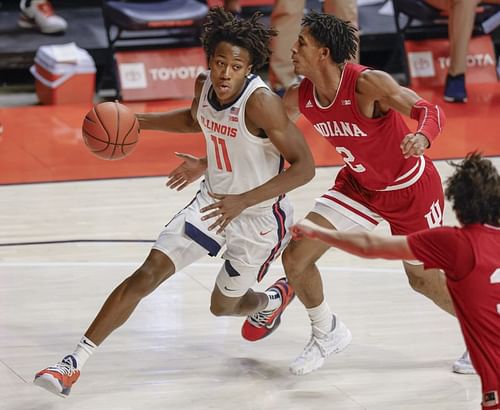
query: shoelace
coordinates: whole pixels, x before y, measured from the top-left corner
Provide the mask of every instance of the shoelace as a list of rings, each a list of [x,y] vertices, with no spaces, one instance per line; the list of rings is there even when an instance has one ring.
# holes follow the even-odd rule
[[[76,369],[70,364],[66,362],[62,361],[53,366],[50,367],[49,370],[53,370],[58,372],[64,375],[70,376],[78,369]]]
[[[313,334],[311,337],[309,341],[304,348],[304,349],[300,357],[306,357],[313,349],[316,344],[316,339]]]
[[[257,327],[263,327],[267,324],[268,320],[273,314],[275,310],[271,311],[264,311],[258,312],[254,314],[249,317],[250,321]]]
[[[458,359],[458,362],[462,362],[460,363],[464,364],[472,366],[470,358],[469,353],[467,350],[461,357],[462,358]]]
[[[327,355],[327,350],[323,344],[324,343],[321,339],[317,337],[312,334],[310,339],[306,346],[305,347],[300,357],[305,357],[310,353],[311,353],[314,347],[316,346],[320,352],[320,354],[324,357],[328,356]]]

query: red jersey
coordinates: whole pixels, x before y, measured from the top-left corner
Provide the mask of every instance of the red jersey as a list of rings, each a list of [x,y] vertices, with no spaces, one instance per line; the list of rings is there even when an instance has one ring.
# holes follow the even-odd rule
[[[425,268],[441,268],[446,272],[447,285],[450,292],[470,356],[474,366],[481,378],[483,391],[483,409],[500,409],[499,397],[500,393],[500,228],[486,225],[475,224],[459,228],[442,227],[411,234],[408,238],[409,246],[416,257],[424,263]],[[485,406],[489,402],[492,406]]]
[[[365,117],[358,109],[356,94],[356,85],[359,74],[368,67],[355,64],[347,63],[344,67],[335,99],[328,107],[322,107],[316,97],[314,84],[308,79],[302,79],[299,88],[299,108],[301,112],[311,123],[318,132],[331,143],[342,157],[353,177],[365,188],[372,190],[382,190],[393,185],[399,185],[415,177],[415,174],[422,170],[417,162],[418,158],[412,157],[405,159],[400,148],[400,144],[404,137],[411,132],[405,123],[400,113],[391,109],[384,116],[374,119]]]

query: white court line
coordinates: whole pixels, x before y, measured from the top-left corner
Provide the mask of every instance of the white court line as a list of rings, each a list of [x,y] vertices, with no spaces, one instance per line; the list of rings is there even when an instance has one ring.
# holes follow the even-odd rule
[[[0,262],[0,269],[3,267],[17,268],[28,267],[106,267],[136,267],[140,266],[141,262]],[[395,272],[399,273],[403,272],[403,269],[385,268],[365,268],[345,266],[345,267],[320,266],[317,267],[322,271],[327,272],[343,272],[347,271],[354,272]],[[207,268],[216,269],[220,268],[221,263],[194,263],[188,266],[190,267],[199,268]],[[271,266],[269,270],[284,270],[279,266]]]

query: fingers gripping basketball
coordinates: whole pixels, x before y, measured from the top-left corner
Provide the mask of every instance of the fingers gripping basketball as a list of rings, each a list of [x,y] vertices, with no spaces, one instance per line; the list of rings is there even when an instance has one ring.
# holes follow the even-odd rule
[[[134,113],[125,106],[117,102],[106,102],[94,106],[88,113],[84,119],[82,129],[82,133],[85,144],[93,154],[100,158],[108,160],[115,160],[123,158],[132,152],[138,142],[139,134],[139,126],[138,121]]]

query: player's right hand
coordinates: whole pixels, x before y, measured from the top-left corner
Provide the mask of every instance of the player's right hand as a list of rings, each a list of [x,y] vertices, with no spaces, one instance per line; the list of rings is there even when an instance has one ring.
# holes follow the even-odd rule
[[[222,233],[232,220],[242,213],[247,207],[246,201],[244,199],[245,193],[241,194],[227,195],[209,192],[209,195],[217,201],[207,206],[203,207],[200,211],[205,214],[201,219],[204,221],[213,218],[217,218],[213,224],[208,227],[209,231],[216,229],[216,233],[218,234]]]
[[[199,158],[188,154],[175,152],[175,155],[179,158],[184,159],[183,163],[170,172],[166,184],[167,187],[179,191],[183,189],[191,183],[195,181],[203,175],[207,167],[206,158]]]
[[[403,156],[407,159],[411,156],[417,157],[423,155],[425,150],[429,147],[429,140],[423,134],[419,133],[413,133],[406,135],[401,144],[401,148]]]

